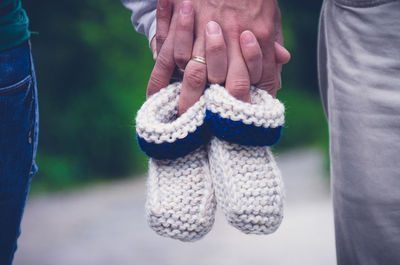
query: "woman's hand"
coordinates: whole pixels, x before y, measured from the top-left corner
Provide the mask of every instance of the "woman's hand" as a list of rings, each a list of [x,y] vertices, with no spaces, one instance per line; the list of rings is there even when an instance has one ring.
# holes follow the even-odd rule
[[[213,83],[224,83],[227,73],[227,50],[222,30],[218,23],[212,21],[208,22],[205,33],[205,43],[204,54],[192,54],[194,23],[194,13],[192,1],[185,1],[181,3],[179,11],[171,19],[172,8],[171,3],[167,0],[160,0],[157,9],[157,31],[156,38],[158,54],[148,85],[147,92],[148,97],[157,92],[168,85],[175,69],[175,65],[184,70],[182,85],[180,94],[178,111],[181,115],[200,98],[204,91],[207,83],[207,78]],[[239,99],[246,101],[250,101],[249,89],[250,89],[250,79],[255,78],[254,75],[260,75],[262,67],[262,56],[261,49],[253,33],[249,31],[244,31],[240,37],[240,42],[242,54],[245,62],[250,73],[246,72],[243,76],[247,76],[246,86],[238,83],[233,86],[230,93]],[[206,58],[207,65],[191,58],[194,56]]]
[[[287,63],[290,59],[290,53],[280,44],[283,44],[283,39],[281,34],[278,34],[276,41],[274,45],[275,56],[275,60],[277,68],[278,80],[280,80],[280,75],[283,64]],[[153,55],[154,60],[156,60],[158,52],[159,52],[164,42],[167,37],[169,29],[169,23],[161,23],[157,29],[157,35],[152,39],[151,44],[151,48]],[[190,59],[191,57],[189,53],[181,53],[178,49],[175,53],[176,63],[180,68],[184,69],[184,67]],[[157,12],[158,16],[158,21],[162,21],[166,19],[164,15],[168,13],[165,7],[172,8],[168,1],[172,0],[159,0],[159,9],[164,6],[164,12]],[[249,69],[250,77],[250,84],[256,84],[262,74],[262,69],[258,69],[253,73],[253,69]],[[211,74],[211,80],[210,77],[210,73],[208,73],[209,81],[211,83],[225,83],[226,76],[221,80],[216,80],[219,82],[215,82],[213,74]],[[238,72],[239,76],[244,75],[243,70],[244,68],[237,65],[232,68],[237,68],[234,72]],[[277,20],[277,28],[281,29],[280,22],[280,15],[279,8],[277,8],[278,13]],[[264,64],[268,58],[263,58]],[[205,39],[202,35],[200,39],[204,40]],[[180,1],[171,1],[175,3]],[[171,14],[169,11],[169,17]]]

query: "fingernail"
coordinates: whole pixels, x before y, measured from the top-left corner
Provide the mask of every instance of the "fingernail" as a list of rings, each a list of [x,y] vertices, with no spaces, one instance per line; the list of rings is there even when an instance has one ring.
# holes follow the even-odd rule
[[[253,34],[249,31],[244,31],[242,34],[241,38],[244,45],[248,47],[254,46],[256,44],[256,40]]]
[[[160,9],[164,9],[167,8],[168,4],[168,0],[160,0],[159,3]]]
[[[221,31],[220,27],[217,23],[213,21],[209,21],[207,24],[206,30],[207,34],[207,35],[214,36],[212,35],[216,36],[221,35]]]
[[[186,2],[182,2],[180,10],[181,15],[182,15],[186,16],[191,14],[193,9],[192,3],[189,1],[184,1]]]

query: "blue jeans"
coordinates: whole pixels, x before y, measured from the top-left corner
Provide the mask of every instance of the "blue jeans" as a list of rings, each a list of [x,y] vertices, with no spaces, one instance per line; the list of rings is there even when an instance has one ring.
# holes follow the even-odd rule
[[[37,172],[37,167],[35,163],[35,157],[38,140],[38,108],[36,80],[29,42],[26,42],[21,45],[4,51],[0,51],[0,264],[8,265],[12,263],[13,256],[17,247],[17,239],[20,233],[20,225],[26,200],[28,193],[32,176]]]

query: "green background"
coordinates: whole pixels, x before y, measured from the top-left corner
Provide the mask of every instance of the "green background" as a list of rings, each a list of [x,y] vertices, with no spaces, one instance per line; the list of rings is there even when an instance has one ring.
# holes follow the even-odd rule
[[[134,31],[130,19],[130,11],[125,9],[119,1],[93,0],[79,0],[59,1],[41,0],[39,5],[37,1],[22,1],[30,19],[30,30],[38,33],[32,35],[33,54],[36,66],[40,101],[40,138],[37,162],[40,169],[32,183],[34,192],[51,191],[80,186],[94,182],[139,175],[146,170],[147,159],[140,151],[135,140],[134,119],[136,112],[145,99],[145,90],[153,62],[146,38]],[[327,151],[327,127],[319,97],[316,65],[318,16],[320,7],[320,1],[307,0],[303,1],[279,1],[282,11],[285,45],[292,54],[292,61],[283,68],[283,86],[277,97],[286,104],[286,122],[283,137],[278,145],[274,148],[277,153],[287,149],[313,145],[320,147]]]

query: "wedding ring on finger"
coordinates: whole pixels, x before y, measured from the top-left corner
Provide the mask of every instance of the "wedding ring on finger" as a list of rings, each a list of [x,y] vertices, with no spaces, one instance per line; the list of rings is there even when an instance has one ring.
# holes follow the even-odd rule
[[[196,62],[201,63],[205,65],[206,65],[206,59],[204,57],[198,56],[193,56],[191,60],[195,61]]]

